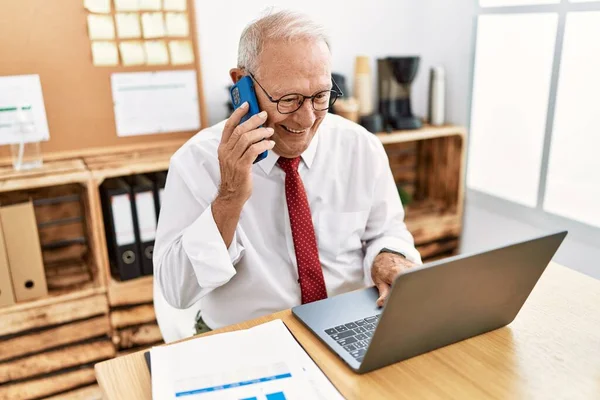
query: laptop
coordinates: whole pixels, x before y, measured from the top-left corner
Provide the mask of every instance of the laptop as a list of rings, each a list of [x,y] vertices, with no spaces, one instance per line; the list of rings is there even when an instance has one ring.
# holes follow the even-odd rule
[[[513,321],[568,232],[562,231],[488,251],[470,255],[459,255],[413,268],[397,276],[393,284],[387,301],[383,308],[377,308],[376,301],[379,295],[375,287],[355,291],[293,308],[291,312],[353,370],[358,373],[365,373],[507,325]]]

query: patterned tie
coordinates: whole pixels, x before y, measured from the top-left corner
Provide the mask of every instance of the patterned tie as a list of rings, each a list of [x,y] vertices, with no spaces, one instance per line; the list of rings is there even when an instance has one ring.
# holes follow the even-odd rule
[[[280,157],[278,161],[279,166],[285,171],[285,192],[298,268],[299,280],[303,304],[327,298],[327,293],[318,253],[318,248],[307,197],[298,169],[300,156],[292,159]]]

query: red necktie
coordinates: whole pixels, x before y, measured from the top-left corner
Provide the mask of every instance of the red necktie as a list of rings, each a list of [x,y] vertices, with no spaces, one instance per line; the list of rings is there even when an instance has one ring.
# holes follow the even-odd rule
[[[300,176],[298,172],[300,157],[291,159],[280,157],[278,161],[279,166],[285,171],[285,192],[298,268],[299,280],[303,304],[327,298],[327,293],[318,253],[318,249],[307,196]]]

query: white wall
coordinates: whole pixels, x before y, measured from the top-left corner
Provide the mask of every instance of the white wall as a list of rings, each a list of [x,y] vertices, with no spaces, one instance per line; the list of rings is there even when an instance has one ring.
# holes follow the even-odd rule
[[[445,0],[413,0],[420,7],[411,22],[415,25],[415,32],[420,38],[418,52],[421,57],[421,69],[413,87],[414,113],[418,115],[426,115],[429,72],[431,66],[443,66],[446,70],[446,118],[448,122],[464,126],[468,124],[472,69],[472,55],[474,44],[474,28],[476,4],[477,0],[453,0],[449,2]]]
[[[236,66],[238,39],[246,24],[260,15],[267,5],[298,10],[309,15],[326,26],[332,42],[334,72],[343,73],[351,86],[355,55],[369,55],[372,59],[372,72],[376,73],[375,58],[391,55],[406,55],[419,54],[423,47],[422,42],[427,38],[418,33],[417,28],[425,18],[427,9],[422,6],[421,0],[375,0],[367,1],[353,0],[349,1],[309,0],[300,1],[282,0],[272,0],[270,4],[251,0],[235,3],[224,1],[213,2],[196,0],[196,20],[198,28],[204,91],[211,124],[226,118],[227,87],[230,83],[229,69]],[[421,69],[420,77],[425,75]]]

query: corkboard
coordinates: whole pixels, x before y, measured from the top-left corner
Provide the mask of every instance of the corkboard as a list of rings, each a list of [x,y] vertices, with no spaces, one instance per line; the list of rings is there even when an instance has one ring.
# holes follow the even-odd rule
[[[40,77],[51,139],[41,145],[44,157],[63,153],[70,154],[85,151],[130,145],[189,138],[196,132],[184,132],[126,137],[117,137],[110,81],[111,72],[136,72],[196,69],[197,76],[201,122],[202,128],[206,127],[208,121],[202,87],[198,41],[193,0],[188,0],[188,16],[190,24],[190,40],[194,43],[195,65],[173,66],[95,67],[92,62],[91,45],[87,31],[87,11],[83,5],[83,0],[17,0],[0,2],[0,76],[32,74],[38,74]],[[10,156],[8,146],[1,146],[0,157]]]

